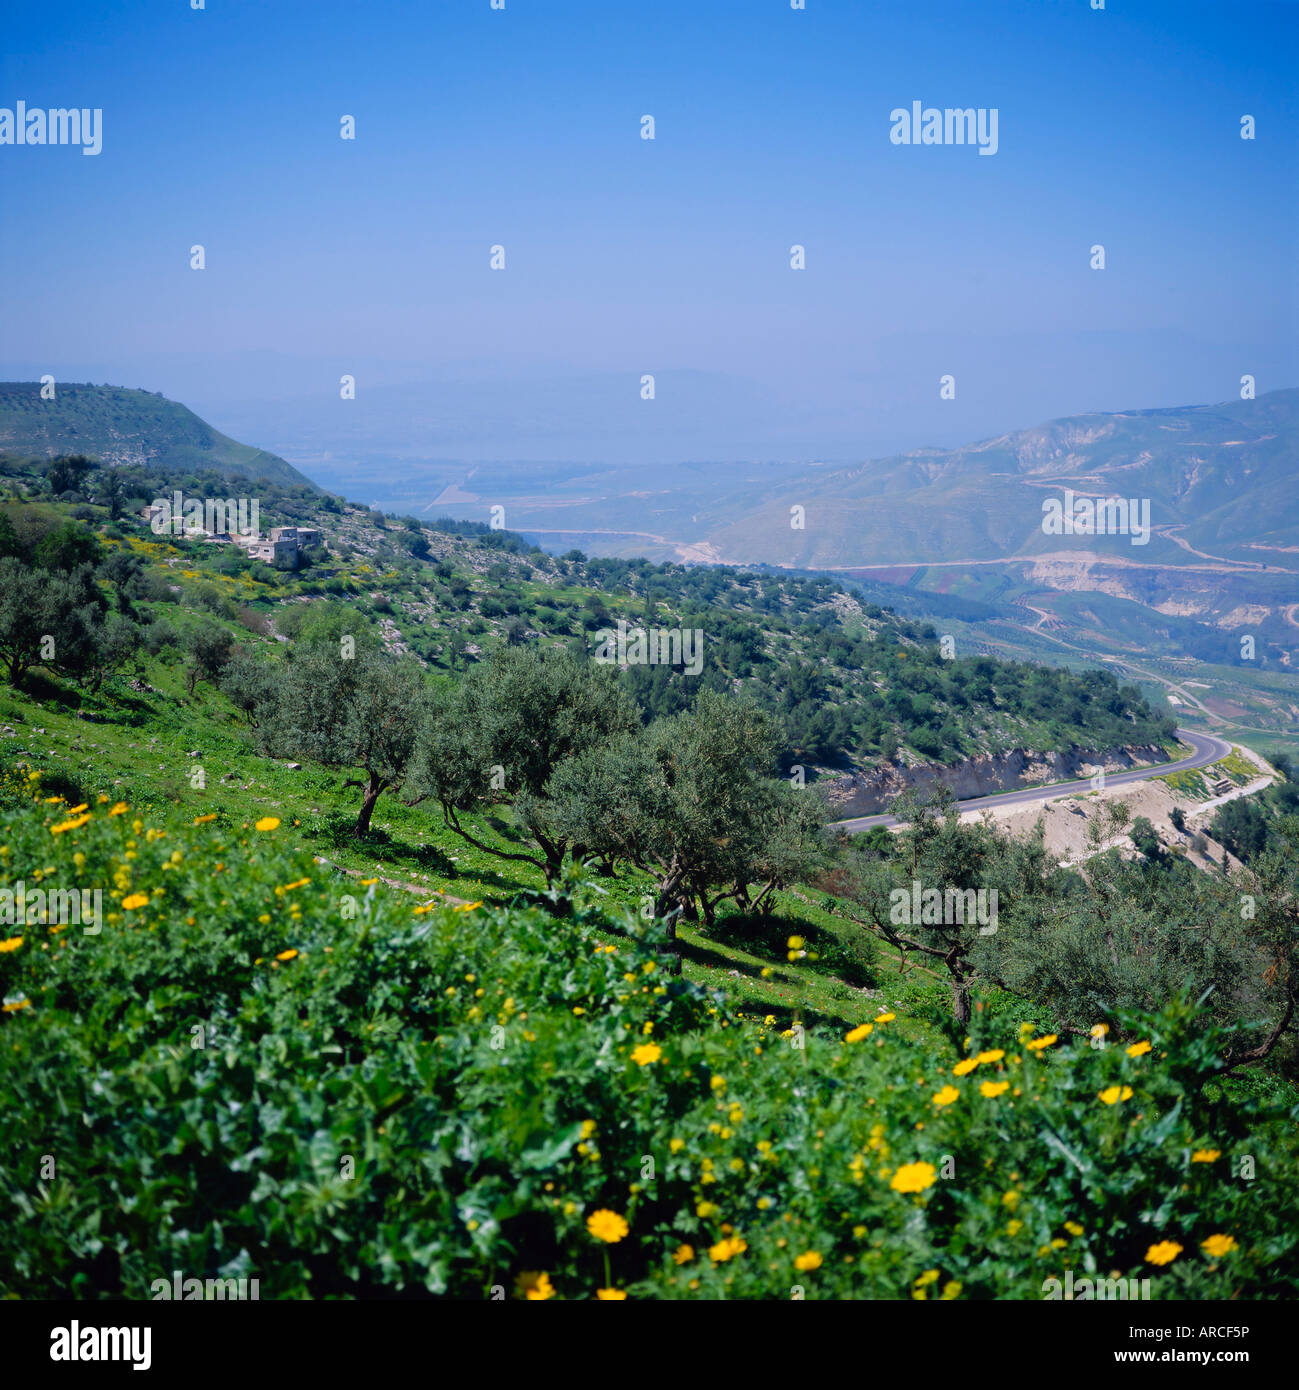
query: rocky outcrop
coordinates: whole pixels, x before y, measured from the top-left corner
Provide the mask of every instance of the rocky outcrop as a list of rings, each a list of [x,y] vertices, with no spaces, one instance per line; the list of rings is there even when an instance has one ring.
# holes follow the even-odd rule
[[[903,765],[894,763],[821,783],[835,819],[887,811],[891,799],[906,788],[927,789],[939,783],[948,786],[959,800],[993,794],[997,792],[1090,776],[1100,767],[1108,772],[1167,761],[1167,753],[1158,745],[1133,745],[1111,750],[1082,749],[1045,753],[1016,749],[978,756],[954,765],[932,764]]]

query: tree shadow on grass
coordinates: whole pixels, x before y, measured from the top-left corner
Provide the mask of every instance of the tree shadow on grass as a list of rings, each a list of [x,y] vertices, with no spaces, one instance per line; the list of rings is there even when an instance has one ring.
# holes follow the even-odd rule
[[[787,959],[788,941],[791,936],[803,937],[809,949],[818,953],[823,966],[828,966],[850,986],[871,988],[878,984],[878,972],[873,946],[865,936],[856,943],[857,949],[851,949],[831,932],[805,921],[775,913],[767,914],[732,912],[718,917],[713,925],[707,929],[708,937],[724,945],[759,957],[773,965],[783,964]]]
[[[678,948],[683,958],[692,961],[696,964],[736,971],[752,979],[760,979],[763,965],[737,959],[698,937],[691,939],[678,932]],[[794,983],[787,976],[780,983]]]
[[[725,986],[731,1006],[741,1012],[752,1012],[774,1016],[782,1027],[792,1023],[796,1017],[804,1026],[823,1025],[838,1030],[849,1029],[862,1020],[833,1009],[822,1008],[806,1002],[794,1007],[786,1003],[771,1000],[756,989],[751,991],[745,987],[747,982],[778,987],[800,987],[802,982],[788,972],[775,973],[768,982],[761,979],[762,965],[737,960],[702,941],[678,935],[678,948],[683,959],[697,966],[724,971],[729,978]]]
[[[334,850],[351,850],[374,854],[395,872],[402,869],[418,868],[452,880],[466,876],[464,869],[437,844],[415,844],[396,838],[380,826],[372,826],[367,835],[358,839],[353,832],[356,819],[346,813],[329,816],[321,829],[319,838]],[[508,892],[520,892],[532,886],[490,868],[474,870],[472,877],[486,887],[496,888]]]
[[[84,702],[81,692],[71,685],[66,686],[53,679],[40,669],[31,669],[25,673],[20,686],[21,692],[42,706],[56,706],[66,710],[79,710]]]

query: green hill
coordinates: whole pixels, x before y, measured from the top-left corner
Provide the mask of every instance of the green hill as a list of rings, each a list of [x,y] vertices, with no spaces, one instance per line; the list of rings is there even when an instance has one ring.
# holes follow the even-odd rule
[[[242,476],[254,483],[263,478],[283,486],[315,485],[280,457],[230,439],[184,406],[155,393],[130,388],[84,384],[58,384],[54,401],[42,400],[38,382],[0,382],[0,450],[15,454],[53,457],[62,454],[84,454],[114,465],[133,464],[182,473],[200,470],[214,472],[226,478]]]

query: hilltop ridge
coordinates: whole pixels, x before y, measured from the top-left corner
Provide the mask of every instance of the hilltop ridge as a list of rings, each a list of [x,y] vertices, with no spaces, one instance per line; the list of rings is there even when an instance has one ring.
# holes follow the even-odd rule
[[[208,470],[229,478],[244,477],[253,485],[263,478],[280,485],[316,488],[316,484],[279,456],[229,438],[182,404],[147,390],[86,383],[56,383],[54,400],[42,400],[39,382],[4,382],[0,384],[0,451],[49,458],[62,454],[84,454],[116,466],[131,464],[174,471]]]

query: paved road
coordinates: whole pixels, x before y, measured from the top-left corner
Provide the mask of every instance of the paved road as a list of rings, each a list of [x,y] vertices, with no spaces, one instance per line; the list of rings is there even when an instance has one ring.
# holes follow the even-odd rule
[[[1146,780],[1178,771],[1205,767],[1230,753],[1231,745],[1219,738],[1185,729],[1177,729],[1181,741],[1191,745],[1194,751],[1191,755],[1178,761],[1142,768],[1105,774],[1105,784],[1107,788]],[[957,805],[962,812],[991,807],[1014,806],[1047,800],[1073,790],[1089,790],[1091,781],[1087,778],[1013,791],[960,801]],[[899,824],[894,816],[879,814],[836,822],[837,826],[849,833],[863,831],[879,825],[890,826]]]

